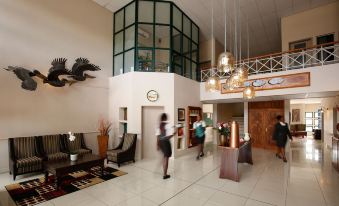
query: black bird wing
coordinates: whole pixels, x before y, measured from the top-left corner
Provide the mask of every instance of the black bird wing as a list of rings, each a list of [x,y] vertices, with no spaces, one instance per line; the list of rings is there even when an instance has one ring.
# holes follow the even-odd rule
[[[52,61],[52,66],[49,71],[48,76],[47,75],[48,80],[52,81],[59,80],[59,76],[62,75],[70,75],[72,74],[70,70],[66,69],[66,66],[65,66],[67,59],[63,58],[57,58]]]
[[[21,67],[13,66],[8,66],[7,70],[5,67],[5,70],[13,72],[20,80],[24,81],[30,79],[31,79],[33,78],[31,77],[36,75],[31,71],[27,69]]]
[[[85,58],[77,58],[75,63],[72,68],[72,73],[77,76],[83,76],[83,73],[86,71],[97,71],[102,69],[98,68],[100,67],[93,64],[89,63],[89,60]]]

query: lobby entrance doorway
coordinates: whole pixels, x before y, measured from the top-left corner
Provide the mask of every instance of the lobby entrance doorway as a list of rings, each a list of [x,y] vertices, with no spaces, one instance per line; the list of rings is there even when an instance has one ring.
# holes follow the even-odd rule
[[[142,155],[142,159],[154,159],[159,157],[158,151],[157,151],[156,130],[159,125],[160,114],[164,113],[164,107],[163,107],[144,106],[146,107],[142,107],[142,149],[141,153]]]

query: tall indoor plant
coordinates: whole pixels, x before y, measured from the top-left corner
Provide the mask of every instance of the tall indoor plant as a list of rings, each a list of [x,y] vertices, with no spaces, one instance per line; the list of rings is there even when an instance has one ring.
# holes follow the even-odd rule
[[[106,156],[106,152],[108,147],[109,133],[110,132],[112,123],[109,121],[103,118],[100,118],[99,120],[99,124],[98,128],[99,134],[97,137],[98,142],[99,154],[101,157],[105,157]]]

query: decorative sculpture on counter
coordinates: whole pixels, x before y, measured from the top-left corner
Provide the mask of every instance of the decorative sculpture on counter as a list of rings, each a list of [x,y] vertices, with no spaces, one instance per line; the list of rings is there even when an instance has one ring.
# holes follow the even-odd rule
[[[21,67],[13,66],[8,66],[5,70],[14,72],[18,78],[22,81],[21,87],[26,90],[32,91],[36,90],[37,86],[37,82],[33,78],[34,76],[38,77],[42,79],[44,84],[47,83],[55,87],[62,87],[67,84],[71,85],[79,81],[84,81],[88,78],[96,78],[83,72],[88,71],[97,71],[101,69],[93,64],[89,63],[89,60],[85,58],[77,58],[71,70],[67,69],[66,66],[67,59],[63,58],[57,58],[52,61],[52,67],[50,68],[47,76],[43,75],[40,71],[36,70],[32,71]],[[66,76],[69,78],[60,78],[60,76]],[[67,79],[72,78],[73,80]]]
[[[38,70],[34,70],[35,75],[43,80],[43,83],[47,83],[55,87],[62,87],[66,85],[67,83],[71,85],[75,81],[71,81],[67,79],[60,79],[59,76],[66,75],[72,75],[72,73],[70,70],[66,69],[66,63],[67,59],[63,58],[57,58],[59,59],[54,59],[52,62],[52,66],[49,70],[47,77],[39,72]]]
[[[230,147],[235,148],[239,148],[239,124],[235,121],[233,121],[231,125],[231,134],[230,143]]]
[[[86,73],[83,72],[88,71],[96,71],[101,70],[99,67],[93,64],[89,63],[89,60],[85,58],[77,58],[72,68],[72,76],[71,76],[74,80],[81,81],[85,81],[87,77],[88,78],[96,78]]]
[[[35,80],[31,77],[37,76],[31,71],[21,67],[12,66],[8,66],[7,70],[5,67],[5,70],[13,72],[22,82],[21,86],[22,88],[27,90],[32,91],[36,90],[37,86],[37,84]]]

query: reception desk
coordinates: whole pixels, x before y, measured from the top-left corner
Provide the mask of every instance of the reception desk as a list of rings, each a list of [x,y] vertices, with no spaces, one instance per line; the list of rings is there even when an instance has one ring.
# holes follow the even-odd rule
[[[238,148],[225,147],[219,146],[219,149],[221,149],[221,159],[220,178],[233,180],[234,181],[239,182],[240,178],[238,168],[238,163],[247,163],[253,165],[252,154],[251,145],[251,141],[248,141],[243,144]]]
[[[333,136],[332,139],[332,164],[335,169],[339,172],[339,136]]]

